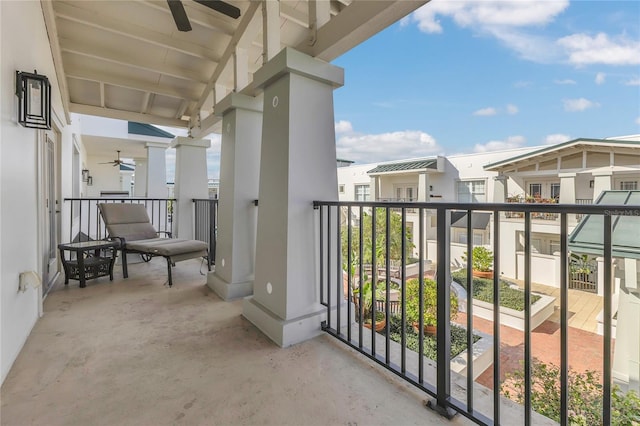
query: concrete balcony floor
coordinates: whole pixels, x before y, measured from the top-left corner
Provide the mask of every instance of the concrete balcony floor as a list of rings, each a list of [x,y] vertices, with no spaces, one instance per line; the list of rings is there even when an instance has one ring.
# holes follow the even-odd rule
[[[326,425],[331,424],[448,425],[471,424],[460,416],[449,422],[422,405],[427,396],[330,337],[325,335],[286,349],[279,348],[242,317],[242,301],[223,302],[205,285],[206,277],[199,273],[200,261],[179,262],[174,270],[174,287],[166,287],[166,264],[162,258],[130,266],[130,278],[123,281],[119,264],[113,282],[105,278],[89,281],[86,288],[80,289],[76,280],[66,287],[59,282],[44,301],[44,316],[38,321],[2,387],[1,398],[1,425],[264,425]]]

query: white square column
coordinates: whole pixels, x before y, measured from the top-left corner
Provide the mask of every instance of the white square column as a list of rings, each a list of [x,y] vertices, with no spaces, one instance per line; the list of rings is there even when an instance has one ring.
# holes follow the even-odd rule
[[[174,205],[174,224],[173,231],[179,238],[188,239],[194,239],[194,224],[193,199],[208,199],[208,182],[206,158],[206,150],[211,144],[209,139],[194,139],[187,137],[177,137],[171,142],[171,147],[176,149],[175,179],[174,192],[177,201]]]
[[[222,126],[220,173],[220,192],[218,208],[218,230],[216,244],[215,272],[209,273],[207,283],[210,288],[224,300],[230,300],[251,295],[253,290],[257,217],[258,209],[253,202],[258,199],[260,172],[260,150],[262,134],[262,99],[239,94],[232,93],[217,104],[215,110],[216,115],[223,115]]]
[[[333,100],[333,90],[343,84],[344,74],[342,69],[286,47],[254,75],[254,84],[264,90],[264,98],[260,178],[254,295],[244,300],[243,315],[277,344],[284,347],[309,339],[321,333],[321,322],[325,316],[325,309],[319,302],[318,243],[316,214],[311,203],[315,200],[338,201]]]
[[[167,146],[166,144],[147,142],[146,144],[147,156],[147,164],[146,171],[147,175],[146,182],[146,197],[151,198],[166,198],[168,193],[166,178],[166,157],[165,153]]]
[[[134,158],[135,165],[134,180],[133,196],[137,198],[145,198],[147,189],[147,163],[146,159],[142,158]]]

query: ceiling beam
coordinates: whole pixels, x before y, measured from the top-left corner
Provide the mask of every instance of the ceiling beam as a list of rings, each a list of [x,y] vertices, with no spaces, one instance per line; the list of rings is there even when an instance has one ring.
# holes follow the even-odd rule
[[[306,14],[296,9],[289,4],[284,2],[280,2],[280,11],[281,17],[295,23],[304,28],[309,28],[308,18]]]
[[[67,73],[67,77],[82,80],[97,82],[102,82],[111,85],[129,89],[138,90],[142,92],[148,92],[164,96],[181,99],[186,99],[193,102],[197,101],[197,96],[188,93],[184,90],[173,90],[168,86],[159,86],[155,84],[137,80],[130,78],[120,78],[109,74],[89,71],[78,69],[74,69]]]
[[[306,39],[298,45],[296,49],[309,55],[329,62],[363,42],[428,2],[430,0],[378,0],[376,1],[354,1],[326,24],[317,30],[317,42],[311,46]]]
[[[200,109],[206,100],[209,93],[213,88],[217,80],[235,51],[235,46],[240,44],[244,34],[252,20],[257,10],[260,6],[261,2],[255,1],[250,3],[250,7],[246,10],[236,31],[222,56],[219,64],[210,78],[205,88],[201,93],[200,98],[193,108],[191,117],[193,122],[195,122]]]
[[[143,114],[131,111],[120,110],[75,103],[70,103],[70,110],[75,113],[131,121],[135,121],[143,123],[175,127],[188,127],[188,121],[172,118],[163,117],[149,114]]]
[[[178,67],[166,64],[162,62],[161,58],[150,60],[141,58],[135,55],[128,55],[123,52],[113,52],[101,51],[97,46],[68,39],[60,38],[62,51],[100,60],[106,62],[113,63],[127,67],[131,67],[176,78],[192,82],[203,83],[207,82],[198,73]]]
[[[57,81],[61,95],[61,99],[67,124],[71,124],[71,121],[69,112],[70,96],[66,80],[66,76],[63,64],[62,56],[62,52],[60,48],[54,10],[51,1],[42,0],[41,5],[45,22],[45,26],[50,43],[50,48],[53,59],[54,67],[56,71],[56,75]]]
[[[153,95],[151,92],[145,92],[141,106],[141,113],[146,114],[149,108],[151,99]]]
[[[198,45],[173,38],[162,33],[150,30],[119,20],[106,17],[96,13],[63,3],[56,3],[55,9],[56,15],[60,18],[115,34],[120,35],[191,56],[202,59],[208,60],[216,64],[219,59],[218,55],[213,51]]]

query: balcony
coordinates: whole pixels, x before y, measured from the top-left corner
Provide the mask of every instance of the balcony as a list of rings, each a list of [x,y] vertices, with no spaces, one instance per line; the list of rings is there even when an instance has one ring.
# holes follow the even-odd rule
[[[170,290],[163,284],[166,279],[165,265],[161,258],[150,262],[129,265],[130,278],[123,280],[119,268],[112,283],[106,277],[90,281],[84,290],[72,284],[67,288],[58,282],[44,302],[44,316],[39,320],[2,388],[2,425],[40,424],[55,425],[271,424],[445,424],[460,425],[469,423],[461,417],[450,423],[422,406],[424,395],[326,335],[286,349],[279,348],[242,316],[242,301],[223,302],[204,285],[205,277],[199,274],[200,262],[194,260],[182,262],[174,269],[175,284]]]
[[[449,223],[453,211],[468,211],[468,233],[472,233],[472,211],[492,212],[495,230],[500,233],[501,212],[515,207],[522,214],[527,238],[534,209],[559,215],[562,228],[562,258],[568,259],[567,217],[576,213],[602,215],[605,235],[614,236],[611,214],[626,215],[628,210],[599,205],[577,206],[522,204],[514,207],[498,204],[357,203],[315,202],[317,210],[320,300],[326,308],[326,319],[322,324],[324,335],[284,350],[275,346],[242,316],[242,302],[223,302],[204,285],[203,266],[199,261],[184,261],[174,271],[175,288],[165,288],[164,261],[130,265],[130,278],[122,281],[119,268],[114,283],[104,277],[90,282],[86,289],[57,284],[44,302],[45,313],[34,329],[2,388],[3,423],[94,424],[161,424],[182,421],[194,424],[299,423],[301,417],[320,424],[356,422],[370,424],[404,424],[418,422],[433,424],[466,424],[467,420],[482,424],[521,424],[526,417],[538,424],[555,424],[530,403],[520,403],[506,397],[505,378],[517,371],[524,371],[523,395],[533,393],[535,359],[554,359],[558,369],[558,398],[568,398],[571,369],[596,369],[600,382],[594,405],[606,424],[620,414],[611,398],[620,394],[613,376],[612,295],[614,246],[610,237],[604,245],[605,297],[596,297],[604,308],[603,337],[572,326],[580,304],[571,303],[567,282],[568,262],[558,290],[555,317],[536,328],[531,323],[531,309],[536,287],[528,274],[523,282],[525,330],[512,331],[496,314],[492,320],[476,318],[471,297],[460,298],[454,323],[449,322],[453,308],[450,296],[459,292],[451,287]],[[372,295],[379,284],[387,296],[373,305],[373,312],[387,312],[404,322],[408,311],[407,238],[394,238],[394,227],[406,225],[406,213],[412,207],[422,219],[427,210],[435,212],[438,241],[435,271],[438,329],[435,339],[436,359],[405,346],[409,330],[400,331],[400,343],[391,340],[389,321],[377,332],[364,327],[362,291],[366,265],[371,264]],[[484,371],[468,360],[469,354],[478,355],[472,334],[489,337],[489,365]],[[453,325],[475,333],[462,332],[472,350],[455,358],[449,355]],[[400,252],[398,301],[390,298],[393,254]],[[413,230],[418,234],[419,265],[425,264],[425,230],[421,226]],[[451,423],[421,406],[425,398],[442,414],[460,413]],[[573,415],[566,399],[559,405],[560,421],[566,425]],[[494,270],[510,255],[494,243]],[[493,295],[493,312],[504,296],[502,290]],[[525,248],[525,266],[531,269],[531,248]],[[416,336],[420,347],[426,338],[421,326]],[[215,214],[209,217],[209,226],[215,230]],[[586,354],[590,364],[583,365],[578,358]],[[428,271],[420,265],[418,276],[426,276]],[[420,314],[418,324],[426,324],[426,314]],[[474,284],[469,284],[465,291],[472,296]],[[367,263],[365,252],[376,253]],[[343,261],[354,268],[342,268]]]

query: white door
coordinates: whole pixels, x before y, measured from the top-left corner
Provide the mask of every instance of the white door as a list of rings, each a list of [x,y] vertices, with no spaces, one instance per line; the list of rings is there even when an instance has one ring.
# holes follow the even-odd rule
[[[60,204],[57,194],[58,183],[57,162],[57,154],[55,136],[54,132],[45,132],[45,143],[43,160],[44,194],[44,205],[45,209],[44,222],[44,252],[43,279],[43,296],[50,289],[58,273],[58,252],[57,248],[60,232]]]

